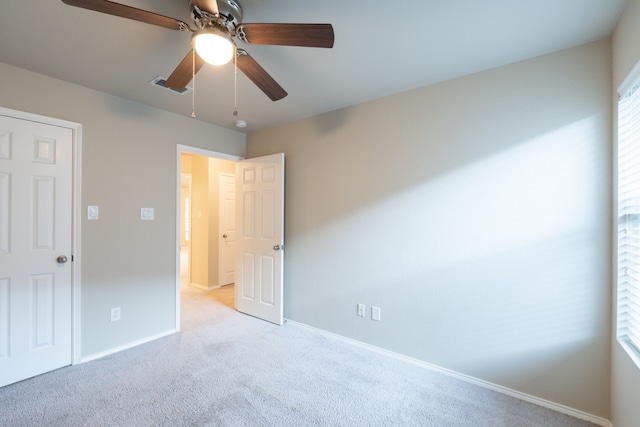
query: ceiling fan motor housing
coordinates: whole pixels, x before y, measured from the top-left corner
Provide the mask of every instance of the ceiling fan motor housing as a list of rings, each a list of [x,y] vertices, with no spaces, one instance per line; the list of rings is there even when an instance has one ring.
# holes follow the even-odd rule
[[[199,30],[209,26],[219,26],[224,28],[232,35],[236,35],[236,29],[242,21],[243,13],[240,4],[233,0],[190,0],[189,5],[193,22]],[[218,16],[214,13],[218,9]]]

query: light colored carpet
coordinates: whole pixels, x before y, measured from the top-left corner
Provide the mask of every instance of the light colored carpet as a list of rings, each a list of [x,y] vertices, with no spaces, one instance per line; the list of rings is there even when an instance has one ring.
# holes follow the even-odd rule
[[[0,426],[363,426],[576,427],[594,426],[589,423],[439,374],[344,342],[303,327],[289,324],[279,327],[239,313],[216,300],[216,292],[187,288],[182,295],[182,332],[99,360],[58,370],[0,389]]]

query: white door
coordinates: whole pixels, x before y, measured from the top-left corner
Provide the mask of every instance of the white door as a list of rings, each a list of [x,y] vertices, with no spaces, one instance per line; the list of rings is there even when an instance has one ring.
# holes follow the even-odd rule
[[[72,206],[72,131],[69,129],[0,115],[0,386],[2,386],[71,364],[72,303],[71,280]]]
[[[235,296],[238,311],[281,325],[283,321],[283,257],[284,235],[284,153],[245,160],[238,162],[236,176],[238,205],[237,266]]]
[[[219,196],[219,230],[220,234],[219,255],[219,284],[222,286],[234,283],[235,278],[236,246],[236,200],[235,175],[220,173]]]

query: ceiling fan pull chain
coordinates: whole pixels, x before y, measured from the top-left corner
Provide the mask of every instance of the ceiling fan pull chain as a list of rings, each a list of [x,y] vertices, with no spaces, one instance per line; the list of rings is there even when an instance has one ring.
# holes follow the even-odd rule
[[[195,50],[192,50],[192,82],[193,80],[192,87],[192,109],[191,116],[192,118],[196,118],[195,107],[195,58],[196,53]]]
[[[234,117],[238,117],[237,104],[237,55],[236,53],[234,60],[234,109],[233,113]]]

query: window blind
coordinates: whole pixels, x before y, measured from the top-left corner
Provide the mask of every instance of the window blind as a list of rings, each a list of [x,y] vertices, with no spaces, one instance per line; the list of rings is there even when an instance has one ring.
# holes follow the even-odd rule
[[[640,78],[638,78],[625,93],[621,94],[618,105],[618,281],[617,300],[618,304],[617,321],[617,335],[619,340],[625,343],[640,357]]]

